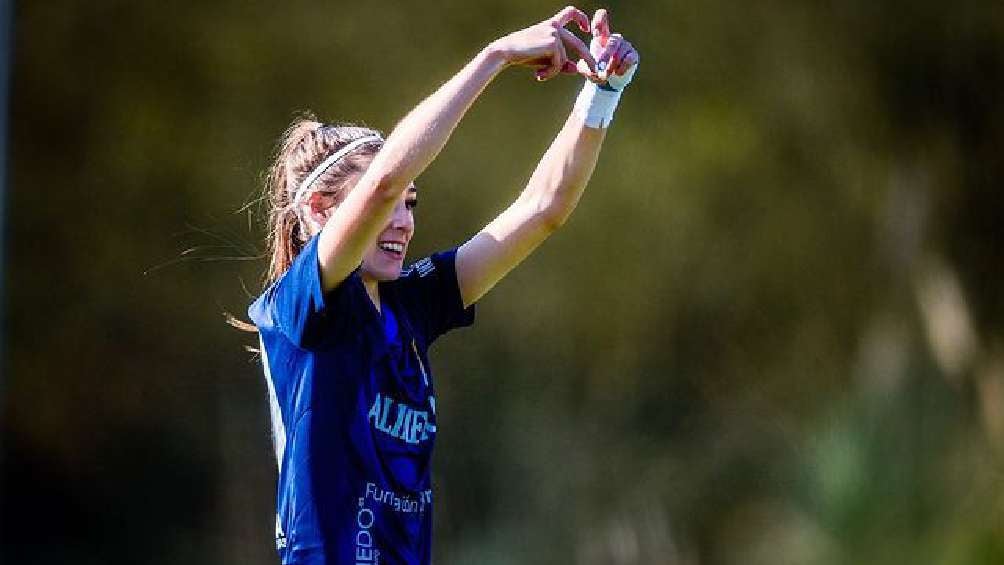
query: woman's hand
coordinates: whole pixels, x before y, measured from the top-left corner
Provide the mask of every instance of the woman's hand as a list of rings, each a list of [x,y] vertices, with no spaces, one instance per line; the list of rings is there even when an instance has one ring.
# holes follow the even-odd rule
[[[490,47],[502,54],[507,65],[527,66],[536,69],[535,77],[541,81],[549,79],[560,73],[572,74],[579,73],[584,68],[587,74],[595,74],[595,62],[584,42],[570,32],[564,27],[573,20],[583,32],[590,32],[589,20],[584,12],[572,6],[568,6],[551,18],[519,31],[512,33],[493,42]],[[576,63],[569,59],[569,51],[579,60],[578,69]]]
[[[600,8],[594,15],[591,26],[593,37],[590,44],[590,50],[595,59],[596,77],[600,82],[606,81],[617,90],[622,90],[631,79],[624,75],[641,60],[636,48],[619,33],[611,34],[608,11]],[[578,72],[585,75],[592,69],[580,62],[578,66]]]

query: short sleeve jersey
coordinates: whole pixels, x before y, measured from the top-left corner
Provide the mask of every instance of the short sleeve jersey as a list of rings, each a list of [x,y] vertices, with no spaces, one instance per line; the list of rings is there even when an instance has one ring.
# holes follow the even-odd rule
[[[295,259],[290,269],[249,307],[249,315],[260,331],[263,364],[270,399],[275,451],[279,468],[275,542],[282,564],[429,564],[431,559],[432,498],[430,460],[437,429],[435,390],[427,354],[432,342],[447,331],[473,323],[474,307],[463,308],[455,268],[456,250],[437,253],[410,266],[397,280],[379,283],[382,313],[375,308],[365,289],[358,269],[329,293],[322,290],[315,236]]]

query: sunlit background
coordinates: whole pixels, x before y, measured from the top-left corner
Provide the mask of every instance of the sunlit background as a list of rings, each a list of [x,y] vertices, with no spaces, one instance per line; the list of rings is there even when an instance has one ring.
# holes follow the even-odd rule
[[[617,114],[588,192],[566,226],[481,302],[475,327],[448,335],[433,349],[441,420],[435,458],[435,561],[440,564],[998,564],[1004,559],[1004,12],[992,1],[680,2],[608,2],[613,25],[638,47],[643,63]],[[564,5],[533,2],[247,1],[179,2],[29,0],[14,7],[7,199],[6,302],[0,483],[0,562],[14,564],[276,564],[273,544],[275,477],[264,382],[251,337],[224,324],[224,311],[243,315],[265,272],[259,177],[276,139],[296,112],[311,109],[328,121],[354,120],[385,131],[492,39],[551,15]],[[485,91],[433,166],[416,181],[422,196],[412,257],[461,243],[515,197],[566,116],[581,82],[568,76],[538,85],[529,71],[509,70]]]

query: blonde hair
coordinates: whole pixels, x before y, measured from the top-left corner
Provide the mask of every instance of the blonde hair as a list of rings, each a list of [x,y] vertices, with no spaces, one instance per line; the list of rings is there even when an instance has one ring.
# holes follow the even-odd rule
[[[268,288],[285,273],[310,237],[302,212],[302,203],[294,200],[299,186],[325,159],[355,140],[373,136],[384,137],[378,130],[351,124],[327,124],[320,122],[310,113],[305,113],[290,124],[276,144],[264,183],[262,201],[268,203],[268,243],[270,263],[264,277],[264,287]],[[382,145],[382,141],[375,140],[371,143],[364,143],[339,159],[317,177],[308,190],[335,193],[350,189],[349,181],[364,172]],[[228,324],[245,331],[257,332],[257,327],[237,318],[227,312],[223,313]]]
[[[294,202],[294,196],[300,183],[329,156],[353,141],[370,136],[382,136],[379,131],[351,124],[325,124],[318,121],[309,113],[295,120],[286,130],[277,144],[264,186],[264,197],[269,202],[268,225],[268,245],[270,252],[270,264],[265,276],[265,287],[269,286],[285,273],[310,237],[301,212],[302,208]],[[376,140],[372,143],[365,143],[338,160],[319,176],[310,187],[311,191],[339,192],[350,188],[348,181],[365,171],[383,143]]]

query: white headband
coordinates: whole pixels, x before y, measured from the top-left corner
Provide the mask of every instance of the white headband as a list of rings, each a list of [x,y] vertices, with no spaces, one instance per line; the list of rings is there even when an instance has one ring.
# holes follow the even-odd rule
[[[341,148],[327,158],[312,171],[300,184],[295,191],[292,200],[291,205],[296,205],[314,182],[340,159],[353,150],[366,143],[384,141],[379,135],[372,135],[354,140]]]

